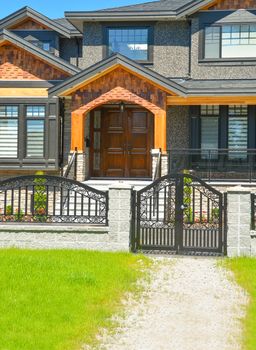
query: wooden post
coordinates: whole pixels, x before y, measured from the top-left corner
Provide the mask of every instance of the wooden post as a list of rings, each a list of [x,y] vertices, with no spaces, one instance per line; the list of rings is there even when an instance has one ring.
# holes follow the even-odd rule
[[[154,144],[154,148],[157,149],[161,149],[162,153],[166,153],[167,147],[167,136],[166,138],[167,133],[166,126],[167,128],[166,117],[166,111],[162,110],[161,112],[157,112],[154,119],[155,121],[155,125]]]
[[[84,141],[85,133],[85,116],[83,112],[72,112],[71,119],[71,151],[75,151],[76,148],[78,152],[83,153],[85,149]]]

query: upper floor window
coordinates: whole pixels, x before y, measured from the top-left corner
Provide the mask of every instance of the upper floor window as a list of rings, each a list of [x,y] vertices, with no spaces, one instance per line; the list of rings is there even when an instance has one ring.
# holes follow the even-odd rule
[[[31,43],[40,48],[46,51],[50,52],[51,48],[51,43],[47,41],[42,41],[44,42],[37,40],[29,40],[30,42]]]
[[[149,61],[149,27],[125,27],[123,28],[107,28],[107,44],[108,56],[114,53],[119,53],[131,59],[141,61]]]
[[[205,27],[204,59],[205,58],[256,58],[256,24],[228,24],[228,25]]]

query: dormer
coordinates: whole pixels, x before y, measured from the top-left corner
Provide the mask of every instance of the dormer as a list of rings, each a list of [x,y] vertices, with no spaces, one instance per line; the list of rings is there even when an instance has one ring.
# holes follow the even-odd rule
[[[29,7],[25,7],[0,20],[0,30],[7,29],[12,32],[33,44],[57,56],[59,56],[60,39],[82,38],[82,34],[65,19],[51,19]]]

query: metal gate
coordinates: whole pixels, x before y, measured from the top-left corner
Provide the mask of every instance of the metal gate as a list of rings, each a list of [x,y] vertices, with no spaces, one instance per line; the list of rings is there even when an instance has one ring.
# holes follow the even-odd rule
[[[159,179],[137,193],[134,198],[134,205],[132,245],[133,251],[151,251],[155,250],[162,251],[169,251],[178,254],[193,254],[224,255],[226,252],[226,196],[200,179],[190,174],[177,174],[165,176]]]

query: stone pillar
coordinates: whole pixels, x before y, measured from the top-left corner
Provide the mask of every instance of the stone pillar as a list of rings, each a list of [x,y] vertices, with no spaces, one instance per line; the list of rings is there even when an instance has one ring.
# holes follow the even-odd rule
[[[153,149],[151,150],[152,164],[152,178],[153,180],[155,175],[156,169],[157,164],[160,151],[160,149]],[[161,174],[160,175],[161,177]]]
[[[130,250],[130,241],[131,229],[132,199],[132,187],[128,185],[121,183],[113,185],[109,188],[109,211],[108,215],[109,225],[109,239],[111,243],[117,247],[117,250],[128,251]]]
[[[168,175],[169,171],[168,164],[168,154],[162,154],[161,167],[161,172],[162,176]]]
[[[227,232],[227,250],[228,256],[232,257],[237,256],[251,256],[251,239],[250,235],[251,223],[251,202],[250,191],[240,186],[236,186],[236,187],[228,189],[227,200],[227,223],[228,227]]]

